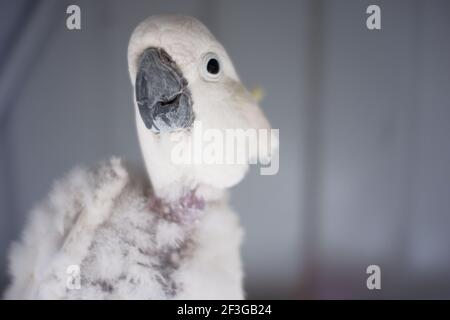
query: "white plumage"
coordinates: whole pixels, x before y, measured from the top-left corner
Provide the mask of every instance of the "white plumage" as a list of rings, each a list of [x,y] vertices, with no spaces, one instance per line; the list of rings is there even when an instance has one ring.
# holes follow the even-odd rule
[[[76,169],[55,184],[47,199],[34,209],[20,241],[13,245],[10,256],[10,270],[12,281],[5,298],[16,299],[239,299],[244,297],[239,249],[243,233],[235,213],[228,207],[226,189],[238,183],[245,175],[248,165],[175,165],[170,159],[173,143],[169,138],[174,135],[184,135],[187,144],[193,144],[193,132],[174,116],[177,130],[154,132],[163,128],[153,117],[145,123],[135,92],[136,123],[147,174],[137,174],[125,167],[117,157],[100,165],[94,170]],[[144,51],[149,48],[164,50],[169,56],[162,62],[177,66],[176,75],[188,83],[183,89],[192,99],[191,107],[196,119],[209,128],[261,128],[270,129],[269,124],[254,100],[242,85],[226,52],[203,25],[193,18],[181,16],[161,16],[148,18],[136,28],[130,40],[128,58],[131,80],[135,90]],[[220,60],[221,78],[210,81],[201,75],[205,54],[212,53]],[[80,288],[68,287],[68,267],[74,265],[80,268]],[[167,122],[167,128],[172,129],[173,122]],[[149,130],[148,122],[157,126]]]

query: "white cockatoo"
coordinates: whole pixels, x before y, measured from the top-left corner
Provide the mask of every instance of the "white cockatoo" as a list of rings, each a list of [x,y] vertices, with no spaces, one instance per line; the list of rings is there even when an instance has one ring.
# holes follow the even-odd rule
[[[55,184],[47,199],[34,209],[20,241],[13,245],[10,256],[10,271],[12,282],[6,293],[6,298],[13,299],[240,299],[244,297],[240,249],[243,233],[236,214],[228,207],[226,190],[239,182],[244,177],[249,164],[234,164],[174,163],[172,156],[176,138],[186,147],[193,147],[195,140],[194,122],[200,121],[204,129],[270,129],[270,125],[254,99],[241,83],[230,59],[224,49],[203,24],[190,16],[150,16],[134,30],[129,43],[128,54],[129,71],[134,91],[134,102],[138,135],[147,175],[139,175],[124,166],[119,158],[114,158],[100,165],[94,170],[76,169]],[[264,148],[265,156],[269,157],[276,142]]]

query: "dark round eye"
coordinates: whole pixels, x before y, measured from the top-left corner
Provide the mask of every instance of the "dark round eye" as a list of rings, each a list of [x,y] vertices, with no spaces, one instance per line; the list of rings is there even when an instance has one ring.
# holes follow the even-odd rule
[[[207,52],[209,53],[204,54],[202,60],[200,69],[201,75],[205,81],[216,81],[220,80],[221,76],[222,76],[223,72],[219,57],[216,53],[212,52]]]
[[[210,58],[207,64],[207,71],[212,74],[215,75],[219,73],[220,69],[220,65],[218,60],[214,58]]]

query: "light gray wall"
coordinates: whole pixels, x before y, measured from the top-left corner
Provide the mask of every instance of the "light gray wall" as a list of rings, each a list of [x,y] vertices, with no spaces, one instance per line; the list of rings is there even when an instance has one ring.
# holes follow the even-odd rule
[[[450,260],[448,227],[450,223],[450,146],[450,77],[449,4],[444,1],[262,1],[76,1],[82,8],[82,31],[68,31],[65,27],[65,8],[70,2],[45,0],[40,3],[54,9],[45,11],[54,21],[24,78],[13,86],[17,93],[13,104],[3,104],[1,109],[10,110],[1,125],[0,188],[0,270],[4,270],[6,249],[11,239],[16,238],[29,209],[48,192],[52,182],[76,164],[92,164],[113,154],[140,161],[133,119],[132,94],[127,72],[126,51],[128,38],[135,26],[149,14],[182,13],[196,16],[206,24],[228,50],[244,83],[249,87],[261,86],[267,94],[261,105],[275,128],[280,128],[280,173],[275,176],[259,176],[255,167],[243,182],[233,190],[232,201],[246,229],[246,241],[243,249],[247,287],[252,297],[450,297]],[[371,263],[382,266],[383,288],[381,292],[367,292],[365,268]],[[375,2],[382,8],[382,31],[369,31],[365,26],[365,8]],[[11,83],[1,72],[1,83]]]
[[[318,213],[320,224],[316,249],[319,253],[322,279],[320,287],[322,295],[331,296],[335,294],[330,288],[339,287],[343,295],[353,297],[357,291],[371,297],[364,286],[365,273],[360,273],[368,264],[380,264],[386,278],[382,296],[391,297],[401,294],[416,297],[449,295],[450,239],[448,231],[450,224],[450,144],[450,65],[449,61],[450,45],[447,40],[450,29],[450,21],[446,13],[450,7],[447,1],[420,2],[404,1],[379,2],[382,9],[382,32],[368,32],[363,23],[361,13],[372,1],[357,1],[348,3],[344,11],[338,1],[326,1],[324,8],[324,28],[323,63],[320,87],[320,151]]]

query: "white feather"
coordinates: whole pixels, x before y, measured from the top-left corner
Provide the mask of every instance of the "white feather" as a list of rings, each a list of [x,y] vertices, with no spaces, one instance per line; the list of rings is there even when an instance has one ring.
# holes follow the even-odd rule
[[[239,253],[242,232],[235,214],[221,201],[208,203],[205,214],[195,226],[185,225],[167,221],[148,209],[146,194],[148,186],[132,182],[140,179],[130,179],[128,172],[117,159],[113,159],[93,171],[75,169],[65,178],[57,183],[46,200],[34,210],[21,240],[14,245],[10,257],[10,268],[12,283],[7,292],[6,299],[147,299],[207,298],[243,299],[242,276]],[[81,267],[81,289],[69,289],[66,285],[68,277],[67,267],[75,264]]]

